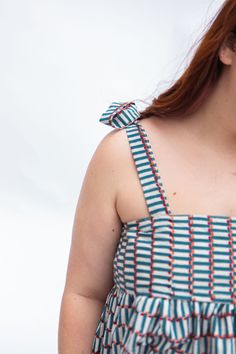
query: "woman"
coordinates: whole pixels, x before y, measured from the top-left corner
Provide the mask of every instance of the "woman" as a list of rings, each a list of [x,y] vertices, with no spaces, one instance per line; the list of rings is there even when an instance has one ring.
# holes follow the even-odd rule
[[[236,25],[236,0],[228,0],[223,5],[202,40],[188,68],[176,83],[152,102],[143,112],[138,112],[135,101],[111,104],[99,120],[115,128],[105,136],[94,153],[85,176],[76,211],[66,282],[61,307],[59,334],[59,354],[106,353],[236,353],[236,146],[236,57],[235,53]]]

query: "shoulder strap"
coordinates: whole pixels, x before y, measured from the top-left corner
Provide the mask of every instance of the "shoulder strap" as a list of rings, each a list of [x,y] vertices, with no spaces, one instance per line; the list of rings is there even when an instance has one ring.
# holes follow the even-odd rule
[[[134,162],[136,167],[140,182],[144,195],[149,213],[152,217],[158,214],[166,215],[167,214],[171,215],[171,212],[163,186],[160,175],[158,170],[156,161],[150,142],[146,133],[144,129],[139,125],[139,121],[138,123],[125,127],[126,131]]]
[[[134,102],[130,101],[131,102],[113,102],[101,116],[99,121],[114,128],[118,128],[120,129],[125,128],[131,151],[145,199],[148,210],[150,215],[153,216],[157,214],[171,214],[170,209],[157,166],[156,160],[149,140],[146,132],[139,122],[140,115]]]

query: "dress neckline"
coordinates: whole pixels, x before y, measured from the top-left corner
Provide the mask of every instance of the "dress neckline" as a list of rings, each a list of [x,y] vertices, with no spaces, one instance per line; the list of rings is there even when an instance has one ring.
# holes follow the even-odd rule
[[[236,219],[236,215],[215,214],[207,213],[173,213],[167,195],[165,187],[165,183],[163,181],[162,174],[160,173],[158,161],[156,154],[154,152],[151,141],[149,135],[149,134],[140,121],[141,120],[137,120],[135,124],[139,127],[143,134],[144,134],[146,142],[148,146],[148,155],[152,154],[152,164],[154,165],[156,173],[157,173],[159,182],[159,186],[161,187],[161,193],[165,201],[166,211],[166,215],[160,215],[157,214],[158,217],[162,217],[166,218],[167,215],[171,218],[191,217],[196,218],[205,218],[203,219],[212,218],[214,219],[219,218],[225,220],[232,220]],[[125,225],[127,224],[128,225],[132,223],[137,223],[149,220],[151,220],[156,217],[154,216],[156,215],[148,215],[150,216],[145,216],[140,218],[125,222],[121,222]]]
[[[209,220],[215,220],[217,219],[227,223],[232,222],[236,223],[236,215],[228,216],[229,215],[205,214],[195,213],[193,214],[183,213],[181,214],[165,214],[153,216],[146,216],[131,220],[124,222],[122,221],[121,223],[123,227],[130,226],[128,225],[144,224],[147,222],[153,222],[153,220],[163,219],[164,220],[168,220],[170,219],[172,221],[177,220],[181,221],[181,219],[192,218],[190,219]]]

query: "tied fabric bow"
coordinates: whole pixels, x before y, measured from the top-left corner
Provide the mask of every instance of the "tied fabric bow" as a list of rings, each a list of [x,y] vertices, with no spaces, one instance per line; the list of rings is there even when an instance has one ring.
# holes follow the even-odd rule
[[[98,120],[101,122],[112,127],[121,129],[124,127],[133,123],[139,119],[140,115],[137,108],[135,103],[132,101],[128,102],[112,102],[111,104],[106,111],[102,114],[100,119]]]

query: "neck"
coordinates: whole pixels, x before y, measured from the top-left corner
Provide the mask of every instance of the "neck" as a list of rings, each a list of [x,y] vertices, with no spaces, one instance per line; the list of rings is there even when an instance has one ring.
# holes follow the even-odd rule
[[[235,153],[236,149],[236,96],[235,91],[231,88],[233,87],[228,76],[228,72],[226,71],[212,91],[209,97],[207,98],[205,103],[192,115],[190,119],[185,121],[189,127],[189,131],[193,131],[198,135],[198,139],[205,143],[220,149],[222,151],[231,151]]]

